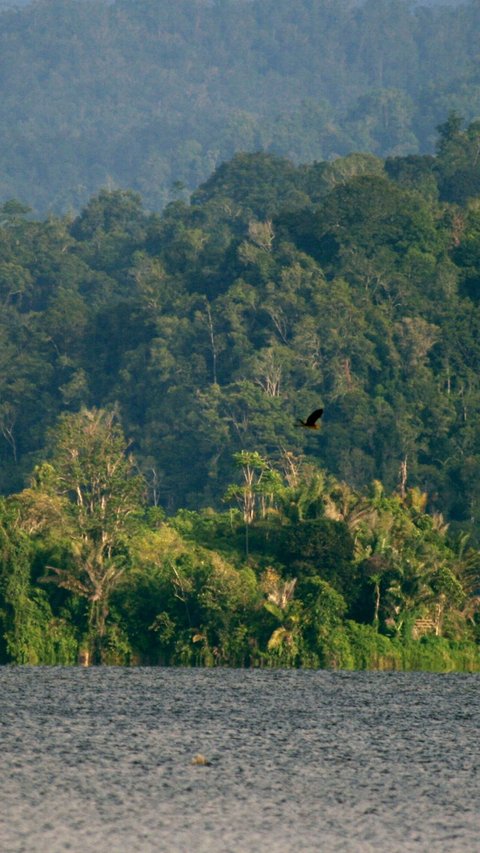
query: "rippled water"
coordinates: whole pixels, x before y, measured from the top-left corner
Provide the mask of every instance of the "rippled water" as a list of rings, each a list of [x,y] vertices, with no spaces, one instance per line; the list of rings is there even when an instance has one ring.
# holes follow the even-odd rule
[[[60,851],[124,853],[159,851],[323,851],[480,851],[479,753],[480,677],[475,675],[154,669],[4,668],[0,669],[0,848],[3,853],[54,853]],[[200,751],[211,761],[211,766],[192,766],[192,757]]]

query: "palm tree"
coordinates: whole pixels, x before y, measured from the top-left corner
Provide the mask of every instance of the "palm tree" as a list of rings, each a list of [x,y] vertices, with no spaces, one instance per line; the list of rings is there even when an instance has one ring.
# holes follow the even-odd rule
[[[294,599],[294,595],[297,579],[282,580],[276,571],[270,568],[265,573],[263,577],[263,586],[266,596],[263,607],[274,616],[280,624],[273,632],[267,644],[267,648],[286,663],[290,664],[294,663],[298,655],[301,638],[301,620],[298,606]]]

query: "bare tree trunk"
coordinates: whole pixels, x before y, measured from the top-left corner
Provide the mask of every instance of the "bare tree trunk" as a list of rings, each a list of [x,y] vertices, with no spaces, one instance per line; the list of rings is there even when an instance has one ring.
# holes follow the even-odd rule
[[[106,620],[108,613],[108,608],[106,602],[98,597],[90,601],[89,625],[90,641],[90,660],[93,665],[101,665],[103,661],[104,640],[106,631]]]
[[[16,465],[18,461],[17,456],[17,447],[14,432],[16,418],[12,416],[7,421],[7,416],[5,416],[1,424],[1,430],[4,437],[10,446],[14,460]]]
[[[380,585],[379,581],[375,581],[375,602],[374,617],[373,624],[376,631],[378,632],[379,628],[379,615],[381,595],[380,594]]]
[[[217,360],[217,351],[214,330],[213,322],[211,313],[210,304],[207,298],[205,298],[206,310],[208,322],[208,326],[211,346],[212,360],[212,374],[213,384],[217,385],[217,372],[216,368]]]
[[[400,494],[403,500],[406,496],[406,486],[408,475],[407,460],[407,456],[401,461],[399,472],[400,476],[400,485],[399,483],[400,490]]]
[[[152,475],[151,483],[151,487],[153,503],[154,507],[156,507],[159,505],[158,486],[158,482],[159,482],[157,473],[156,469],[152,467],[151,469]]]

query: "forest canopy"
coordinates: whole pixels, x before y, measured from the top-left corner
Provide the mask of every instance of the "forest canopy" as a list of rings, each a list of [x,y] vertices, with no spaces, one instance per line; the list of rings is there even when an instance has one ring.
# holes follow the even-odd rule
[[[478,466],[480,229],[477,155],[480,127],[453,114],[438,129],[437,154],[380,159],[366,153],[302,167],[270,154],[239,154],[221,166],[193,195],[190,203],[172,202],[161,215],[145,212],[140,196],[130,191],[101,190],[77,216],[34,221],[20,202],[5,202],[0,218],[0,392],[0,487],[5,494],[24,486],[35,463],[49,447],[49,431],[62,413],[85,407],[116,406],[152,496],[170,512],[181,507],[217,506],[232,477],[234,453],[247,448],[278,461],[285,450],[317,460],[336,476],[361,489],[377,477],[391,490],[398,485],[400,464],[406,465],[408,484],[429,492],[429,506],[475,531],[480,509]],[[323,429],[313,442],[295,423],[319,405],[325,406]]]
[[[239,151],[265,151],[299,163],[329,160],[360,150],[382,157],[434,153],[436,127],[452,109],[471,121],[480,114],[480,84],[477,58],[480,11],[476,0],[463,3],[412,3],[399,0],[269,0],[115,0],[40,0],[0,11],[0,202],[15,196],[38,214],[78,212],[101,187],[139,191],[148,210],[160,210],[174,198],[185,198],[221,164]]]
[[[74,663],[82,653],[97,662],[457,669],[478,670],[480,459],[480,186],[477,178],[480,125],[452,113],[439,125],[435,154],[377,157],[367,152],[303,166],[269,153],[240,153],[218,167],[186,202],[178,198],[161,213],[148,213],[135,191],[102,189],[77,215],[34,219],[21,201],[9,200],[0,209],[0,526],[0,660],[22,663]],[[325,411],[318,431],[303,430],[297,423],[320,405]]]

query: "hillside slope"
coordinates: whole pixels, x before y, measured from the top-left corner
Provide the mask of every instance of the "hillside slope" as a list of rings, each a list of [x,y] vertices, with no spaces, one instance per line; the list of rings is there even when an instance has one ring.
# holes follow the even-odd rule
[[[201,2],[194,0],[118,0],[112,4],[96,0],[43,0],[1,14],[0,39],[0,201],[15,197],[32,206],[36,213],[78,211],[101,186],[132,188],[141,192],[148,209],[160,210],[166,202],[195,188],[221,163],[238,151],[265,151],[286,156],[297,163],[319,161],[361,149],[382,156],[432,151],[436,126],[452,108],[470,120],[480,113],[480,82],[476,63],[479,5],[472,1],[455,9],[440,4],[428,9],[398,0],[359,3],[353,0],[244,0]]]
[[[86,406],[119,405],[125,429],[157,500],[167,507],[217,505],[234,475],[233,452],[253,449],[281,466],[286,454],[310,457],[359,489],[377,477],[390,489],[399,484],[401,464],[410,484],[429,492],[430,506],[475,529],[479,511],[480,307],[480,209],[474,193],[479,130],[475,124],[463,130],[453,118],[443,126],[438,156],[384,161],[364,154],[306,168],[265,154],[239,155],[223,166],[194,194],[190,205],[175,201],[161,216],[144,213],[139,196],[126,191],[103,192],[93,198],[78,217],[30,222],[18,202],[3,205],[0,232],[0,359],[1,488],[4,492],[19,488],[48,441],[48,431],[60,413]],[[326,409],[320,434],[299,430],[295,421],[319,405]],[[456,199],[441,198],[453,186]]]

